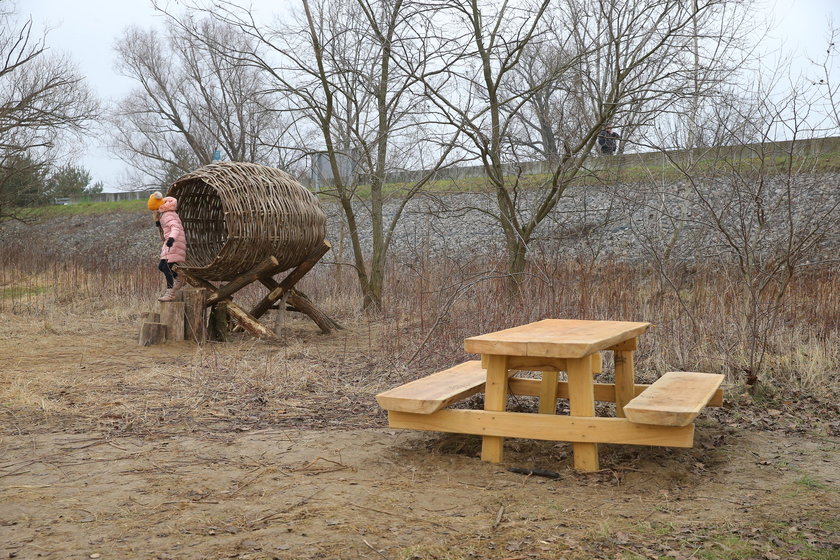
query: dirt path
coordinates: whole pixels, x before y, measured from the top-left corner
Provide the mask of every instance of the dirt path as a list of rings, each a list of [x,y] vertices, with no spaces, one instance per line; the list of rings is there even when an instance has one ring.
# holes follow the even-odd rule
[[[371,400],[378,386],[357,374],[365,365],[350,362],[333,350],[342,342],[301,335],[282,349],[245,342],[196,350],[188,346],[137,347],[132,326],[75,318],[65,321],[1,317],[0,354],[3,358],[0,392],[0,558],[108,558],[453,559],[565,559],[840,558],[840,438],[798,418],[795,403],[756,428],[732,411],[701,421],[693,450],[602,445],[602,472],[583,476],[570,470],[570,445],[510,439],[504,466],[478,461],[479,438],[390,430]],[[550,469],[560,474],[558,479],[514,474],[509,466]]]

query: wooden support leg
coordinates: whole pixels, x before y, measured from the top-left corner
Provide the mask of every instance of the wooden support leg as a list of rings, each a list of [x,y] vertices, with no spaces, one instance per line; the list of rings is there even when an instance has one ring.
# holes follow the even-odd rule
[[[590,356],[592,361],[591,366],[593,375],[599,374],[603,373],[603,358],[601,352],[596,352]]]
[[[567,365],[570,411],[570,416],[579,417],[595,416],[594,395],[594,385],[591,367],[593,361],[588,357],[577,359],[567,359]],[[596,443],[573,443],[574,467],[580,471],[599,471],[598,447]]]
[[[306,315],[316,323],[321,330],[323,334],[328,334],[334,329],[342,329],[343,327],[315,306],[307,297],[296,290],[292,289],[286,302],[295,310]]]
[[[278,301],[287,296],[287,302],[292,310],[305,314],[316,323],[323,333],[327,334],[336,329],[344,328],[319,309],[302,293],[294,289],[294,285],[310,270],[331,247],[328,241],[324,241],[323,245],[314,251],[297,267],[279,283],[270,276],[264,276],[258,280],[270,290],[269,294],[254,306],[250,314],[255,318],[259,318],[269,310]]]
[[[613,347],[614,355],[616,398],[616,416],[621,418],[625,417],[623,407],[631,400],[635,397],[634,376],[634,355],[633,351],[636,349],[636,339],[632,339]]]
[[[227,284],[217,289],[214,289],[212,294],[208,296],[206,304],[211,305],[228,298],[241,289],[278,267],[279,263],[275,257],[271,256],[249,271],[239,276]]]
[[[225,305],[227,316],[231,318],[246,331],[254,336],[265,339],[273,340],[277,340],[276,335],[264,327],[255,319],[233,302],[227,299]],[[190,284],[199,287],[207,288],[212,294],[206,298],[206,305],[220,304],[225,299],[220,297],[221,290],[219,290],[211,283],[201,278],[186,276]],[[269,258],[277,262],[274,257]]]
[[[223,342],[227,341],[229,329],[228,326],[228,318],[226,306],[226,302],[222,301],[210,308],[208,323],[208,335],[211,340],[219,342]]]
[[[558,371],[543,371],[540,385],[539,406],[539,414],[556,414],[558,387]]]
[[[616,417],[625,418],[623,407],[635,397],[634,374],[634,351],[626,351],[618,350],[614,352],[615,370],[616,402]]]
[[[506,407],[507,395],[507,356],[490,355],[487,361],[487,380],[485,388],[485,395],[484,410],[489,411],[504,411]],[[504,437],[484,436],[482,440],[482,446],[481,459],[489,462],[498,463],[503,460],[503,449]]]
[[[257,303],[250,313],[253,317],[258,319],[264,314],[305,276],[331,247],[329,242],[325,241],[299,265],[280,282],[276,282],[270,275],[265,275],[259,279],[262,284],[268,288],[270,292],[264,299]]]

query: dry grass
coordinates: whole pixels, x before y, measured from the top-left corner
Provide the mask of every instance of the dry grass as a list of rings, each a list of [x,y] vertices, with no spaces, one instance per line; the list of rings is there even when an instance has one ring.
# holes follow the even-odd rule
[[[728,271],[718,266],[691,270],[679,292],[660,283],[658,275],[644,267],[617,263],[536,262],[522,280],[521,298],[509,301],[502,263],[426,262],[410,265],[390,263],[384,313],[370,318],[359,311],[360,296],[347,272],[342,279],[333,267],[318,266],[300,287],[329,314],[349,328],[329,337],[319,337],[312,325],[285,312],[276,319],[283,335],[283,346],[273,347],[247,339],[197,350],[186,346],[177,355],[178,373],[151,370],[114,372],[141,401],[152,398],[178,400],[173,409],[221,414],[228,403],[259,402],[269,396],[302,394],[313,383],[346,396],[370,391],[465,359],[462,340],[469,336],[547,317],[636,320],[653,322],[656,326],[643,338],[637,361],[640,378],[651,379],[670,369],[724,372],[736,384],[744,378],[748,352],[752,344],[762,344],[768,354],[760,378],[768,384],[812,395],[837,388],[840,357],[840,279],[836,270],[815,270],[798,278],[789,288],[777,325],[762,342],[752,339],[746,323],[746,308]],[[141,312],[150,308],[162,286],[161,276],[151,264],[112,266],[102,275],[91,262],[41,263],[32,257],[20,262],[5,261],[0,267],[0,313],[12,316],[25,315],[39,319],[41,333],[28,333],[26,337],[73,332],[86,328],[95,333],[104,324],[134,325]],[[5,379],[5,398],[35,402],[47,412],[56,407],[22,376]],[[119,404],[121,421],[147,423],[155,412],[149,405]],[[90,397],[76,402],[77,407],[100,400],[94,380],[67,379],[63,383]],[[236,297],[247,305],[263,294],[257,286]]]

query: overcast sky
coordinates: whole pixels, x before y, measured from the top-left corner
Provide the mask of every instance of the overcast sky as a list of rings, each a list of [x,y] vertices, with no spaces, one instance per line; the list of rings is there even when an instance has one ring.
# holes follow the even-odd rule
[[[17,0],[18,13],[24,17],[31,15],[36,28],[50,27],[47,44],[53,49],[65,52],[76,62],[98,96],[105,100],[122,97],[132,86],[132,81],[117,75],[114,69],[113,45],[126,26],[134,24],[144,27],[161,26],[162,16],[155,14],[150,2],[143,0]],[[763,13],[776,24],[770,34],[772,44],[779,45],[794,56],[793,68],[803,71],[807,69],[807,56],[818,59],[824,52],[829,16],[840,25],[840,0],[765,0]],[[106,191],[113,191],[125,172],[123,164],[118,160],[109,156],[104,146],[93,138],[75,148],[76,163],[90,170],[95,180],[104,182]],[[276,6],[288,7],[294,0],[257,0],[252,2],[264,16],[269,16]]]

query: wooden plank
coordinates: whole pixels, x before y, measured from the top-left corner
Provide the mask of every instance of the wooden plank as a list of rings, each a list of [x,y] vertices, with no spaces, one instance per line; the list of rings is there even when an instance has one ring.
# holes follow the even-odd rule
[[[656,426],[633,423],[625,419],[592,417],[584,418],[561,415],[546,415],[526,413],[455,409],[444,409],[428,415],[397,412],[389,412],[389,425],[394,428],[469,434],[473,435],[507,437],[555,441],[642,445],[677,447],[689,447],[693,446],[694,425],[679,427]]]
[[[623,407],[631,401],[635,396],[634,387],[635,387],[634,376],[634,355],[633,351],[621,350],[614,350],[614,362],[615,372],[614,372],[616,392],[616,416],[621,417],[625,417]]]
[[[384,410],[397,411],[421,414],[429,414],[483,390],[486,379],[486,372],[481,366],[481,362],[476,360],[463,363],[378,394],[375,399]]]
[[[170,302],[159,302],[160,310],[160,322],[167,325],[166,336],[167,340],[180,341],[184,341],[184,312],[185,306],[183,302],[174,301]]]
[[[547,371],[542,373],[542,377],[540,383],[539,406],[539,413],[544,414],[556,414],[558,381],[558,371]]]
[[[685,426],[691,423],[716,392],[724,379],[724,375],[696,372],[668,372],[641,394],[630,401],[624,408],[626,418],[632,422],[664,426]]]
[[[508,356],[508,369],[513,370],[524,371],[548,372],[553,371],[566,371],[567,363],[565,358],[558,358],[531,356]],[[603,372],[603,365],[601,353],[597,353],[591,354],[592,364],[592,374],[598,374]],[[482,365],[486,368],[486,355],[482,355]]]
[[[588,356],[580,359],[569,359],[567,365],[570,416],[581,417],[595,417],[594,385],[591,368],[591,360]],[[573,443],[574,465],[577,470],[584,471],[599,471],[599,465],[597,443]]]
[[[536,379],[527,379],[515,377],[510,377],[508,384],[509,394],[540,397],[541,385],[541,381]],[[593,389],[595,401],[604,402],[616,402],[615,384],[595,383]],[[706,406],[711,407],[723,405],[723,390],[719,388]],[[568,399],[568,386],[567,382],[562,381],[558,383],[557,398]],[[649,384],[634,384],[634,396],[638,396],[651,385]]]
[[[541,372],[560,371],[566,371],[567,367],[567,363],[565,358],[556,358],[533,356],[508,356],[508,368],[513,370],[524,371],[537,371]],[[591,368],[593,374],[599,374],[603,372],[603,366],[602,355],[597,352],[590,355],[592,362]]]
[[[540,397],[542,389],[541,380],[537,379],[528,379],[516,377],[511,377],[508,382],[508,386],[509,394],[516,395]],[[615,386],[612,384],[601,384],[593,383],[594,400],[604,402],[615,402]],[[559,381],[557,385],[556,397],[562,399],[568,399],[569,394],[567,381]],[[640,392],[649,385],[640,385],[639,393]]]
[[[566,360],[562,358],[532,357],[522,356],[508,356],[508,369],[523,371],[566,371]]]
[[[507,386],[508,370],[507,365],[508,357],[501,355],[490,355],[487,360],[485,395],[484,410],[493,412],[505,410],[507,401]],[[503,461],[503,447],[504,439],[500,437],[488,436],[483,437],[481,456],[482,460],[497,463]]]
[[[500,354],[514,356],[534,356],[568,358],[579,358],[614,346],[626,340],[633,339],[644,333],[650,325],[649,323],[552,319],[547,319],[537,322],[483,335],[467,338],[464,347],[467,352],[479,354]]]

